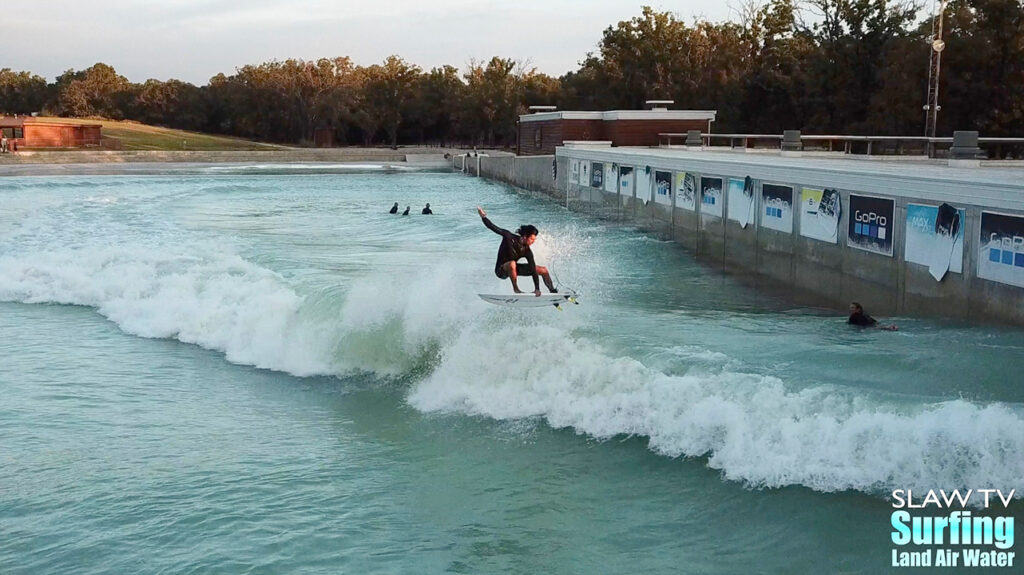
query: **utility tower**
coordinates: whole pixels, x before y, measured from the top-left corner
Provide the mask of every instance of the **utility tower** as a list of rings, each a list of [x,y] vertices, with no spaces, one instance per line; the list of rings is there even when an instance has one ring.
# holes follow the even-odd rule
[[[935,137],[937,118],[937,114],[941,108],[938,103],[941,54],[945,47],[945,43],[942,39],[943,31],[943,16],[948,0],[933,0],[932,34],[929,40],[930,48],[928,93],[927,102],[923,108],[926,114],[925,127],[925,137]]]

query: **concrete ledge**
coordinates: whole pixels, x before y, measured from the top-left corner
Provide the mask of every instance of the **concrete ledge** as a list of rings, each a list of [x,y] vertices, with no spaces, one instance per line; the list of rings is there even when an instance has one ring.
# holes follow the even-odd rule
[[[423,156],[438,161],[439,165],[448,165],[439,148],[408,149],[368,148],[285,148],[280,149],[245,151],[141,151],[46,151],[32,150],[0,155],[0,164],[56,164],[89,163],[170,162],[179,163],[307,162],[406,162],[407,158]]]

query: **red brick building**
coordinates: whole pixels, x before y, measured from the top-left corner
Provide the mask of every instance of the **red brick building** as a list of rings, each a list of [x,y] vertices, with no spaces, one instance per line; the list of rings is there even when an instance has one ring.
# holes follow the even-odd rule
[[[25,148],[58,148],[81,147],[98,147],[101,143],[101,124],[71,124],[41,121],[31,117],[0,117],[0,129],[8,139],[10,147]]]
[[[658,133],[684,133],[690,130],[699,130],[703,133],[709,133],[717,112],[713,110],[669,110],[662,107],[649,110],[583,111],[556,111],[527,114],[519,116],[517,154],[522,156],[554,154],[555,148],[567,141],[610,141],[612,146],[658,146],[659,140]]]

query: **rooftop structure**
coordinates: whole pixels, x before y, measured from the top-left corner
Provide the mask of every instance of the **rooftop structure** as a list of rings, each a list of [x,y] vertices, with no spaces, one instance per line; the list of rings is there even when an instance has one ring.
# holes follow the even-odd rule
[[[559,111],[547,106],[530,106],[532,113],[519,116],[517,155],[554,155],[555,148],[571,141],[603,141],[612,146],[658,146],[659,134],[669,132],[685,132],[689,130],[711,131],[711,123],[715,120],[717,112],[713,110],[671,110],[665,107],[673,102],[669,100],[652,100],[647,102],[653,108],[646,110],[581,111]]]

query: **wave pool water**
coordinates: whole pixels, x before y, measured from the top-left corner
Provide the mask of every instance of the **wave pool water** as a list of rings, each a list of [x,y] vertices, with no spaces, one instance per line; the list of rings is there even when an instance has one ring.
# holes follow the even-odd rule
[[[811,572],[877,573],[890,567],[889,493],[894,489],[997,488],[1024,496],[1024,331],[899,317],[900,333],[852,330],[839,315],[756,293],[700,266],[678,246],[578,216],[500,185],[455,174],[417,170],[343,170],[232,166],[175,173],[6,178],[0,191],[0,351],[0,406],[1,564],[9,573],[238,572],[798,573]],[[504,228],[532,222],[543,231],[534,250],[563,283],[585,294],[566,312],[488,307],[474,294],[509,289],[490,272],[499,238],[480,225],[476,204]],[[395,200],[415,215],[386,214]],[[1021,518],[1019,499],[1007,513]],[[436,215],[418,215],[428,201]]]

